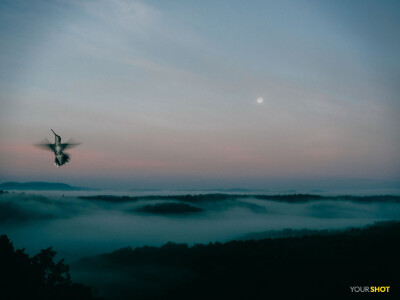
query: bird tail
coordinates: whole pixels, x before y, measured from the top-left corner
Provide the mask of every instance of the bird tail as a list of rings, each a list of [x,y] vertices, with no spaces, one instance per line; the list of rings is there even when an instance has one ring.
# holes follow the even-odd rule
[[[57,166],[61,166],[69,162],[70,160],[70,155],[66,153],[62,153],[61,155],[56,156],[55,161],[55,163]]]

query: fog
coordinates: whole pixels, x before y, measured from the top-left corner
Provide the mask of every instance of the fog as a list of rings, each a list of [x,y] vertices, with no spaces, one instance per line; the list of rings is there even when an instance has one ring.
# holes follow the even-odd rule
[[[221,242],[239,238],[249,233],[290,228],[295,229],[339,229],[367,225],[376,221],[393,220],[400,220],[400,202],[398,197],[389,201],[382,200],[366,201],[359,199],[353,200],[337,197],[328,197],[315,201],[301,201],[294,203],[283,201],[261,199],[256,196],[217,196],[209,200],[183,202],[191,206],[202,209],[202,211],[175,214],[169,212],[165,214],[139,212],[138,209],[146,205],[156,205],[162,203],[182,203],[182,199],[176,199],[172,197],[136,198],[117,198],[106,201],[95,199],[82,199],[78,196],[103,194],[99,191],[90,193],[80,192],[23,193],[13,192],[0,194],[0,233],[8,235],[17,248],[25,248],[28,253],[36,253],[41,249],[51,246],[58,252],[58,256],[70,262],[79,258],[111,251],[127,246],[162,245],[169,241],[192,244],[198,243]]]

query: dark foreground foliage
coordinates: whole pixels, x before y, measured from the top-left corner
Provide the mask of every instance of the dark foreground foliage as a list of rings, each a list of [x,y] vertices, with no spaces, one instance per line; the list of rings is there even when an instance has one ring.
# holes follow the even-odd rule
[[[161,247],[125,248],[112,253],[84,259],[73,265],[74,270],[97,276],[99,288],[108,298],[119,299],[311,299],[339,299],[359,297],[366,298],[399,298],[400,280],[400,262],[398,258],[400,251],[400,222],[388,222],[361,229],[353,229],[343,232],[326,236],[318,235],[301,237],[240,241],[234,241],[223,244],[219,243],[189,247],[184,244],[169,243]],[[391,286],[390,292],[385,294],[364,295],[351,293],[350,286]],[[109,277],[102,283],[100,274],[114,274],[113,278]]]
[[[58,262],[54,262],[54,258],[57,253],[51,248],[45,249],[36,255],[32,257],[25,253],[23,249],[15,250],[12,243],[6,235],[0,235],[0,299],[40,299],[44,300],[51,299],[58,299],[62,300],[73,299],[81,300],[98,299],[93,297],[91,288],[83,285],[72,282],[69,272],[69,266],[65,264],[62,259]]]

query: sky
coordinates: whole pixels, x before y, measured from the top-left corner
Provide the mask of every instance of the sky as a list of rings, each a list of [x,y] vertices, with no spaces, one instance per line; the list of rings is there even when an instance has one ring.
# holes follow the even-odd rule
[[[400,188],[400,1],[312,1],[127,1],[123,0],[77,1],[6,1],[0,3],[0,181],[48,181],[103,188],[279,188],[392,187]],[[68,165],[56,169],[53,154],[32,146],[45,138],[54,139],[51,128],[65,140],[73,138],[83,144],[68,151],[72,159]]]

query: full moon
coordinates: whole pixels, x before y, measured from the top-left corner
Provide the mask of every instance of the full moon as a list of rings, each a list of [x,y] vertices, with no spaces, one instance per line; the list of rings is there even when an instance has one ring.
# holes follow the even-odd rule
[[[257,99],[257,103],[260,104],[261,104],[265,101],[264,100],[262,97],[258,97]]]

